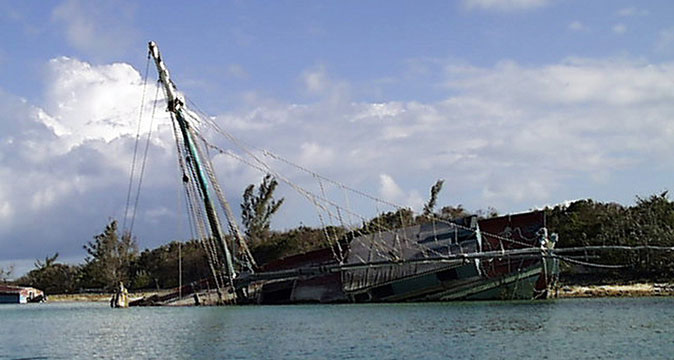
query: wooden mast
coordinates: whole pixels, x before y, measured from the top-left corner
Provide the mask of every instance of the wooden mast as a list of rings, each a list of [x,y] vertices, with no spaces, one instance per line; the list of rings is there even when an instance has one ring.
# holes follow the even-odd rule
[[[168,105],[168,111],[172,113],[178,123],[182,136],[182,140],[189,155],[186,159],[195,170],[207,217],[212,235],[220,246],[223,252],[225,264],[225,268],[232,290],[234,290],[234,279],[237,275],[234,269],[232,256],[224,236],[216,210],[210,195],[210,190],[213,186],[209,184],[209,179],[204,170],[196,146],[194,131],[186,119],[184,105],[184,98],[179,94],[175,85],[171,80],[167,69],[162,59],[157,45],[153,42],[149,42],[149,52],[154,60],[159,75],[160,81],[163,85],[165,89]]]

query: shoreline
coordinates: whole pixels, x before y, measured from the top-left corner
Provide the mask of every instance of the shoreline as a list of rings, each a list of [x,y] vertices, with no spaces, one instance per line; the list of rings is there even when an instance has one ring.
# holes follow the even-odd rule
[[[557,288],[552,290],[552,299],[559,298],[592,298],[615,297],[641,297],[674,296],[674,283],[636,283],[632,284],[592,285],[562,285]],[[109,302],[113,294],[111,293],[97,293],[95,294],[56,294],[48,296],[48,302]],[[157,294],[161,295],[171,291],[169,290],[159,291],[131,293],[128,295],[132,298],[148,297]]]
[[[110,302],[110,300],[115,293],[100,293],[88,294],[55,294],[47,296],[47,302]],[[171,290],[162,290],[160,291],[129,293],[129,297],[133,299],[143,297],[147,297],[158,294],[161,295],[168,293]]]

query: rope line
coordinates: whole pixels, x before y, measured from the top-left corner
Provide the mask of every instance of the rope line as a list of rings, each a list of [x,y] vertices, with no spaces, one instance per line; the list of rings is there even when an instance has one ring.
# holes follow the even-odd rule
[[[135,138],[133,155],[128,187],[127,191],[126,202],[123,219],[122,229],[126,230],[126,222],[127,220],[133,181],[136,164],[135,166],[136,161],[138,145],[140,137],[141,126],[142,122],[142,118],[145,102],[146,88],[149,70],[150,58],[149,52],[146,61],[145,71],[141,101],[139,113],[139,117],[137,129]]]
[[[214,258],[209,241],[209,236],[206,235],[206,229],[204,216],[200,213],[196,193],[198,193],[194,179],[194,174],[188,167],[183,156],[186,152],[180,140],[175,117],[171,114],[174,137],[176,145],[178,162],[180,170],[182,174],[183,182],[183,187],[186,199],[186,205],[188,212],[188,219],[190,223],[193,237],[196,233],[198,239],[206,255],[206,259],[216,287],[219,293],[221,290],[221,283],[216,266],[217,257]]]
[[[312,176],[335,185],[345,190],[356,194],[373,201],[390,206],[398,210],[409,209],[406,207],[387,200],[381,199],[324,176],[307,168],[293,162],[283,157],[268,150],[259,148],[241,141],[229,133],[223,130],[220,126],[207,116],[203,115],[205,119],[204,123],[211,126],[211,128],[228,139],[235,145],[251,157],[257,162],[263,165],[264,168],[271,170],[269,165],[260,160],[249,148],[259,151],[265,156],[275,159],[300,170]],[[531,246],[531,244],[494,234],[481,232],[490,237],[522,246]],[[431,218],[436,221],[470,231],[474,232],[477,230],[460,225],[440,217],[435,214],[431,214]]]
[[[147,157],[151,138],[152,134],[152,128],[154,121],[155,114],[159,91],[159,87],[157,85],[156,89],[154,102],[150,120],[150,125],[146,140],[144,151],[143,158],[141,165],[140,173],[136,191],[134,204],[133,211],[129,228],[130,234],[133,230],[134,223],[139,201],[141,188],[144,176],[144,173],[147,161]]]
[[[340,218],[342,211],[349,216],[353,215],[367,223],[367,218],[339,205],[327,198],[322,182],[330,183],[342,189],[346,193],[351,192],[368,199],[394,208],[400,211],[408,208],[392,202],[378,198],[321,175],[272,152],[247,144],[222,129],[213,119],[202,112],[190,99],[186,100],[198,111],[186,110],[187,115],[200,125],[206,125],[219,134],[226,138],[250,158],[252,162],[228,150],[224,150],[208,141],[200,132],[194,131],[195,135],[203,142],[207,149],[213,149],[222,154],[232,157],[246,165],[261,172],[272,175],[289,186],[315,206],[318,215],[319,221],[324,229],[324,235],[329,245],[335,243],[339,246],[339,241],[331,239],[322,214],[326,214],[331,223],[333,218]],[[400,232],[382,225],[379,218],[372,223],[381,241],[374,241],[370,244],[370,248],[383,258],[389,258],[393,261],[399,260],[399,253],[403,253],[400,241]],[[275,170],[254,152],[260,153],[264,156],[284,163],[302,171],[317,179],[322,195],[316,194],[296,184]],[[530,248],[532,244],[499,235],[482,232],[477,228],[472,228],[458,224],[431,214],[431,221],[449,225],[455,232],[461,229],[499,240],[499,243],[507,242]],[[422,251],[424,257],[442,255],[442,253],[408,238],[403,230],[403,241],[407,244]],[[382,230],[395,236],[393,244],[389,245],[384,242],[381,235]],[[334,208],[338,213],[334,215],[330,208]],[[336,260],[343,261],[339,256],[335,256]],[[357,241],[363,240],[356,237]]]

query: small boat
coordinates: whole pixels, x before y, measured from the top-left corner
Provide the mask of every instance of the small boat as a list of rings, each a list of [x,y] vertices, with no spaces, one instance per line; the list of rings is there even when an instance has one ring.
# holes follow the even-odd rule
[[[18,286],[4,285],[0,284],[0,304],[20,304],[42,302],[46,300],[46,298],[43,291],[35,288]]]

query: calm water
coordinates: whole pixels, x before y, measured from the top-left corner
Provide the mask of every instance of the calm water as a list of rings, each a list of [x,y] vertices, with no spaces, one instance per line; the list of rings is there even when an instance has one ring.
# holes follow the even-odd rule
[[[471,358],[479,359],[526,358],[547,359],[608,358],[674,359],[674,298],[645,298],[617,299],[572,299],[538,302],[484,302],[372,305],[255,306],[239,307],[110,309],[104,304],[61,303],[60,304],[0,305],[0,359],[87,359],[91,358],[166,359],[200,358],[205,359],[426,359]]]

